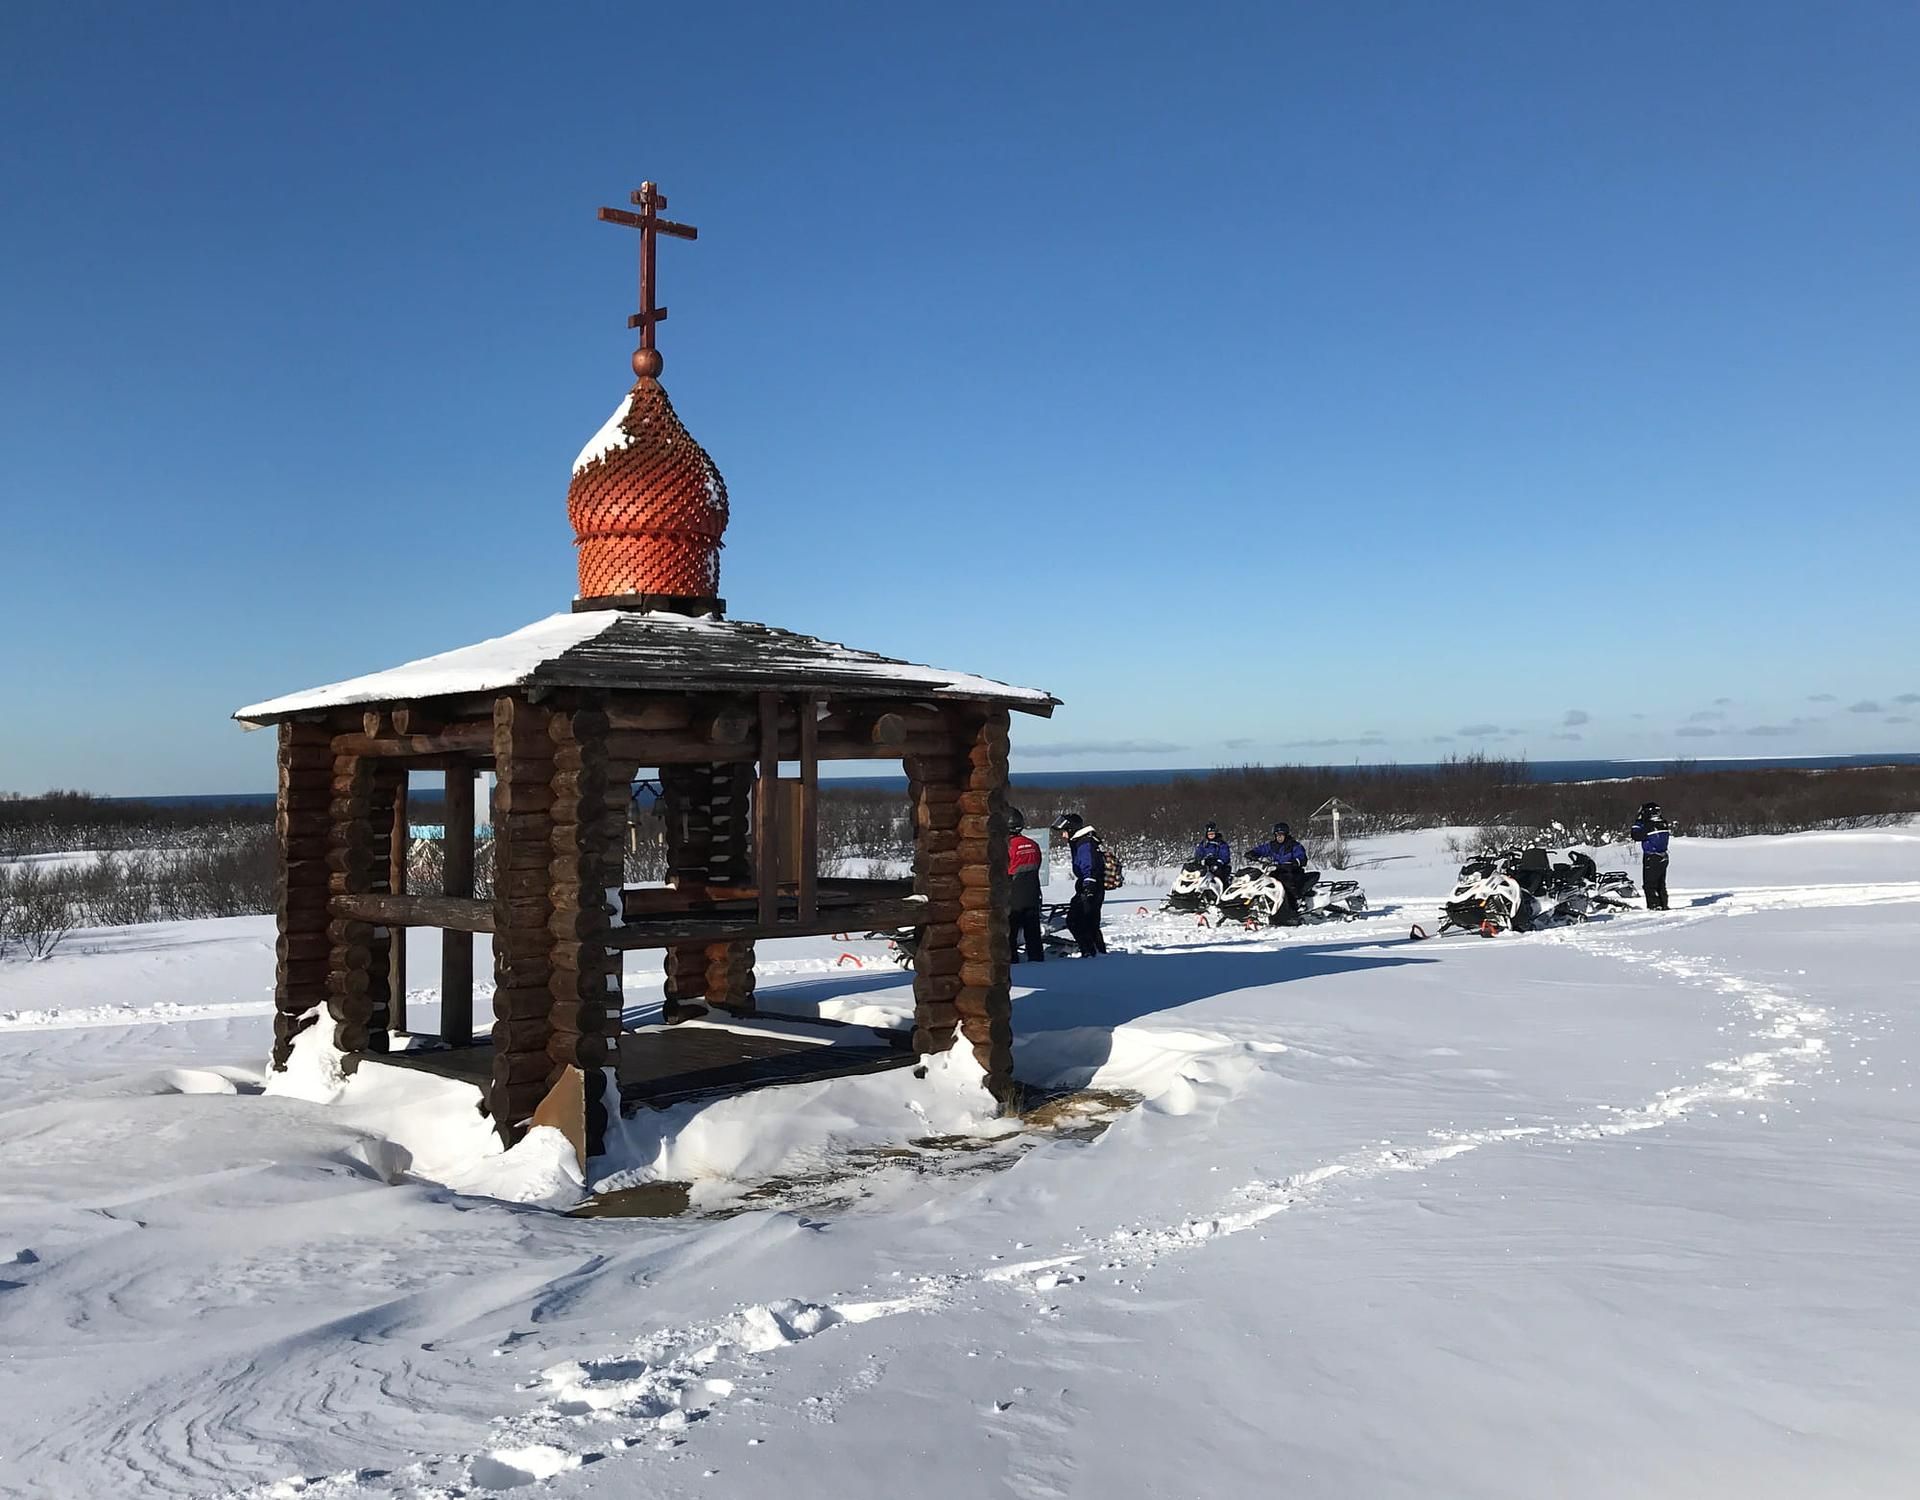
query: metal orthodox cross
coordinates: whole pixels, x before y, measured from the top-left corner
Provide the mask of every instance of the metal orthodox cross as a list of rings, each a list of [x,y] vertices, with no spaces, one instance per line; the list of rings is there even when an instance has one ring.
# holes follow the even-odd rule
[[[603,207],[597,211],[600,220],[638,229],[641,235],[639,292],[641,309],[629,318],[628,327],[641,329],[640,350],[655,351],[655,327],[669,315],[667,308],[655,305],[657,234],[690,240],[697,238],[697,228],[660,217],[659,211],[667,207],[667,199],[654,182],[644,182],[629,198],[640,209],[638,213]],[[636,370],[642,362],[636,354]]]

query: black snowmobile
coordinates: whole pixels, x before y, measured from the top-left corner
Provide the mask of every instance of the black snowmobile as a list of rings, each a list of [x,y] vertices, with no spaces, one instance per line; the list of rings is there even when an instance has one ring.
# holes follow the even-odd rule
[[[1440,930],[1477,930],[1487,937],[1509,930],[1522,933],[1586,919],[1597,906],[1625,907],[1637,892],[1624,872],[1600,872],[1591,856],[1580,850],[1530,846],[1511,848],[1496,855],[1478,857],[1463,864],[1453,893],[1444,906]]]

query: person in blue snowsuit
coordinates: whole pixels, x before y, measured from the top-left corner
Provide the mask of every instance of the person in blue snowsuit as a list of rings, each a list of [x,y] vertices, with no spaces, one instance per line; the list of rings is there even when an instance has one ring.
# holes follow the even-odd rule
[[[1667,882],[1671,829],[1657,802],[1644,803],[1630,830],[1631,837],[1641,844],[1643,860],[1643,885],[1647,910],[1669,910]]]
[[[1094,829],[1074,813],[1062,813],[1049,827],[1069,840],[1074,889],[1068,908],[1068,929],[1079,945],[1081,957],[1099,956],[1108,952],[1100,926],[1105,893],[1106,858]]]
[[[1277,865],[1293,864],[1304,867],[1308,857],[1306,847],[1291,836],[1290,826],[1284,822],[1273,824],[1272,837],[1267,842],[1254,846],[1250,852],[1250,856]]]
[[[1224,881],[1232,873],[1232,855],[1230,846],[1220,835],[1216,824],[1210,822],[1205,826],[1203,840],[1195,847],[1194,859],[1211,865]]]
[[[1287,822],[1274,823],[1270,840],[1254,847],[1250,852],[1251,857],[1272,863],[1285,893],[1281,909],[1274,919],[1278,925],[1301,925],[1299,900],[1304,888],[1308,854],[1305,846],[1293,837]]]

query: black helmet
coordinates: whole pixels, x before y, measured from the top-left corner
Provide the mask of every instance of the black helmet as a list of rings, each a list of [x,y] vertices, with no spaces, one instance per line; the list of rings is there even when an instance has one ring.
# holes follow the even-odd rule
[[[1291,837],[1290,825],[1285,822],[1276,822],[1273,826],[1272,830],[1274,834],[1285,837]]]
[[[1016,833],[1023,831],[1026,826],[1024,815],[1018,808],[1009,806],[1005,811],[1004,820],[1007,831]]]
[[[1078,815],[1071,812],[1063,812],[1055,818],[1049,826],[1051,830],[1070,834],[1078,830],[1083,825]]]
[[[1217,835],[1218,831],[1218,826],[1216,822],[1209,820],[1204,826],[1204,832],[1209,835]]]
[[[1661,811],[1660,806],[1657,802],[1649,801],[1642,805],[1641,812],[1644,815],[1659,815]]]

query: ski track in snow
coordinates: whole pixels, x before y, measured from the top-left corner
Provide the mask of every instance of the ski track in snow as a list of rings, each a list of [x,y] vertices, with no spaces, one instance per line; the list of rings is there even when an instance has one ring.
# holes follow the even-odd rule
[[[518,1489],[615,1454],[671,1453],[717,1427],[724,1408],[779,1351],[820,1335],[838,1336],[899,1315],[961,1316],[987,1298],[1015,1295],[1030,1299],[1042,1316],[1055,1316],[1089,1273],[1145,1275],[1164,1259],[1190,1253],[1369,1181],[1426,1170],[1484,1148],[1518,1144],[1578,1145],[1664,1127],[1700,1109],[1776,1098],[1826,1051],[1832,1016],[1814,1000],[1733,973],[1702,959],[1646,950],[1639,937],[1727,916],[1802,907],[1863,906],[1920,902],[1920,882],[1688,893],[1682,909],[1506,940],[1562,943],[1600,960],[1644,966],[1724,997],[1757,1046],[1708,1065],[1701,1077],[1629,1106],[1603,1106],[1575,1119],[1436,1132],[1419,1144],[1373,1146],[1281,1179],[1244,1183],[1211,1213],[1173,1223],[1126,1226],[1015,1263],[915,1277],[883,1297],[868,1287],[844,1301],[781,1300],[740,1309],[715,1323],[658,1331],[611,1355],[556,1364],[540,1374],[530,1408],[499,1420],[484,1452],[424,1459],[404,1470],[291,1479],[229,1492],[233,1500],[368,1500],[376,1496],[413,1499]],[[837,1402],[878,1377],[869,1368],[845,1390],[812,1395],[802,1413],[828,1421]],[[1052,1491],[1048,1474],[1033,1471],[1033,1493]],[[996,1404],[994,1418],[1016,1430],[1020,1424]],[[1210,940],[1258,940],[1214,929]],[[1043,1451],[1028,1456],[1045,1467]]]

